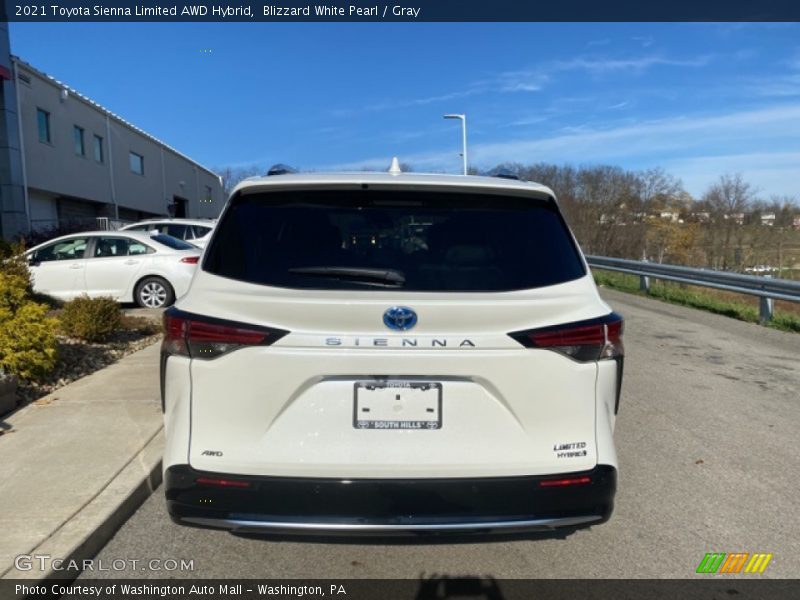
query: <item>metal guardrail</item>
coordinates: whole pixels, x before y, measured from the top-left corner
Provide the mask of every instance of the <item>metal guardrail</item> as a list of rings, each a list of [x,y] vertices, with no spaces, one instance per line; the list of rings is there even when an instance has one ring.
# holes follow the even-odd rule
[[[695,268],[599,256],[586,256],[587,261],[591,267],[636,275],[640,276],[640,290],[649,292],[650,278],[677,282],[718,289],[744,294],[758,296],[760,300],[760,322],[765,322],[773,319],[775,299],[800,302],[800,282],[783,279],[757,276]]]

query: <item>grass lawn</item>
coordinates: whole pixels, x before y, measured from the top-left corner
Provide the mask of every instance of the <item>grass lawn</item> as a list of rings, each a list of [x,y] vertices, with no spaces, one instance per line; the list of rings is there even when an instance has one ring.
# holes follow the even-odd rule
[[[667,302],[678,304],[727,316],[744,321],[759,322],[759,301],[757,297],[678,283],[661,281],[651,278],[649,295],[639,290],[639,276],[593,268],[593,273],[596,283],[601,286],[626,292],[649,296]],[[784,331],[800,332],[800,303],[776,301],[773,320],[767,323],[767,326]]]

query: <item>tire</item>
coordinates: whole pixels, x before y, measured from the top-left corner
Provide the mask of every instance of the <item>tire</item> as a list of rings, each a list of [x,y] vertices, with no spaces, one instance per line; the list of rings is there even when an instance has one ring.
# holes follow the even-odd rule
[[[138,283],[135,289],[134,298],[137,304],[143,308],[164,308],[172,304],[175,299],[174,291],[169,283],[161,277],[152,276],[145,278]]]

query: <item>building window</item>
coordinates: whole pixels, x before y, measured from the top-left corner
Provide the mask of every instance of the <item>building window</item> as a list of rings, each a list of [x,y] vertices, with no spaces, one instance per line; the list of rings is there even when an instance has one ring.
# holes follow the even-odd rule
[[[84,131],[84,129],[78,126],[74,126],[74,143],[75,153],[81,156],[85,156]]]
[[[103,163],[104,161],[103,138],[97,135],[94,135],[93,142],[94,153],[94,157],[95,161],[99,163]]]
[[[38,134],[40,142],[51,143],[50,113],[41,109],[37,108],[37,112]]]
[[[132,172],[137,174],[144,175],[144,157],[134,152],[130,152],[130,168]]]
[[[205,192],[204,201],[209,203],[212,202],[212,189],[211,187],[206,185],[205,188]]]

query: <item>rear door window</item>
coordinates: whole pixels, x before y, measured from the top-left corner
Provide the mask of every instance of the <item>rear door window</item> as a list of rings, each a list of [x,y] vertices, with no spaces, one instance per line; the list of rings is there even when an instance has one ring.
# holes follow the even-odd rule
[[[101,258],[116,257],[123,257],[128,255],[129,251],[129,245],[131,241],[127,238],[107,237],[98,237],[95,244],[93,257]]]
[[[409,291],[507,291],[542,287],[576,279],[586,275],[581,259],[564,221],[553,203],[534,199],[486,194],[365,190],[341,191],[309,191],[263,193],[235,197],[217,226],[218,230],[204,261],[204,270],[224,277],[264,285],[302,289],[401,289]]]
[[[155,252],[154,249],[150,247],[143,243],[136,240],[129,240],[128,251],[128,256],[134,256],[138,255],[151,254]]]

